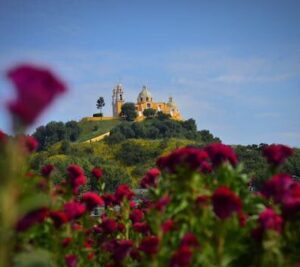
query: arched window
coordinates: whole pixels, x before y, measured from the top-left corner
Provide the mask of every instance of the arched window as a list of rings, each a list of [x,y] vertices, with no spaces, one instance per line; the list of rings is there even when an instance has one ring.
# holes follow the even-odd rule
[[[120,100],[122,100],[122,94],[120,94]]]
[[[149,103],[147,103],[147,108],[150,108],[151,106],[151,104]]]
[[[149,100],[149,98],[147,96],[146,99],[147,103]]]

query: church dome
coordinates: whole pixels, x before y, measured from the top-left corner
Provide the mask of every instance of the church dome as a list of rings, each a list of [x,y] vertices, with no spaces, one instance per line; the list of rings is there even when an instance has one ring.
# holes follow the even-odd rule
[[[150,92],[149,91],[146,86],[143,86],[142,90],[139,94],[137,100],[137,102],[151,102],[152,100],[152,96]]]

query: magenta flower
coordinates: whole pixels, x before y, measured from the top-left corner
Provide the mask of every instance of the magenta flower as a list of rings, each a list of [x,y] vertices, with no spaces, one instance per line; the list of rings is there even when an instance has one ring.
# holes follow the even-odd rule
[[[156,236],[147,236],[149,237],[145,237],[141,242],[139,248],[139,250],[143,251],[144,253],[153,255],[157,253],[158,252],[159,244],[160,242],[158,237]]]
[[[99,179],[99,178],[103,176],[103,170],[101,168],[97,167],[96,167],[92,169],[92,174],[98,181]]]
[[[290,148],[290,147],[283,145],[275,144],[271,144],[273,145],[266,146],[263,150],[263,154],[266,158],[269,163],[270,164],[274,166],[278,166],[281,164],[289,157],[293,154],[293,149]]]
[[[165,170],[171,173],[175,173],[178,169],[180,167],[188,168],[192,170],[200,170],[203,163],[208,159],[208,155],[204,150],[196,148],[190,147],[183,147],[185,148],[180,148],[174,151],[168,155],[166,156],[160,157],[157,161],[157,165],[160,169]]]
[[[32,226],[36,224],[41,223],[47,218],[48,214],[48,208],[43,207],[35,210],[31,211],[26,214],[17,222],[16,226],[16,230],[20,232],[25,231],[32,227]]]
[[[128,185],[124,184],[120,184],[122,185],[119,185],[115,192],[115,197],[118,202],[120,202],[124,199],[131,200],[134,195],[134,194],[133,190],[132,192]]]
[[[82,195],[82,202],[85,203],[86,206],[88,210],[92,210],[96,207],[98,206],[102,206],[104,205],[104,201],[103,200],[97,193],[91,192],[87,192]]]
[[[215,213],[220,219],[224,219],[228,218],[235,212],[237,213],[241,211],[242,205],[241,199],[233,192],[227,187],[223,186],[220,186],[214,193],[212,197],[213,208]]]
[[[86,211],[86,207],[85,205],[78,202],[72,201],[71,201],[64,204],[64,211],[68,219],[71,220],[81,217]]]
[[[69,254],[65,256],[65,263],[67,267],[76,267],[78,262],[77,256],[74,254]]]
[[[144,218],[144,214],[141,210],[137,209],[133,210],[130,214],[130,218],[133,224],[134,223],[139,222]]]
[[[154,187],[158,186],[157,185],[158,176],[160,175],[160,173],[159,169],[155,168],[151,168],[146,174],[141,181],[140,185],[141,185],[142,188]]]
[[[12,115],[16,117],[26,125],[31,125],[44,110],[45,108],[49,106],[58,95],[66,91],[66,87],[53,73],[46,69],[37,67],[30,65],[21,65],[8,71],[7,75],[9,79],[15,86],[17,93],[17,98],[8,103],[8,108]]]
[[[192,257],[192,251],[190,247],[186,246],[180,246],[175,252],[172,257],[170,262],[169,267],[189,267],[191,263]]]
[[[41,169],[41,174],[45,177],[49,177],[53,170],[54,170],[54,166],[51,164],[46,164],[48,165],[44,165]]]
[[[49,216],[53,221],[55,227],[58,228],[65,223],[68,222],[68,218],[65,212],[61,211],[51,211],[49,215]]]
[[[232,166],[236,166],[238,161],[235,153],[233,149],[229,146],[219,143],[213,143],[215,144],[211,144],[206,147],[205,148],[206,153],[207,152],[212,163],[213,167],[217,167],[224,163],[225,162],[229,162]]]

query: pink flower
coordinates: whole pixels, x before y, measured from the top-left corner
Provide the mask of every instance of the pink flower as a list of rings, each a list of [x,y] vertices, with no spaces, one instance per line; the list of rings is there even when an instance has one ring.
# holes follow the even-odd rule
[[[23,232],[21,231],[25,231],[30,228],[34,225],[40,223],[41,223],[47,218],[48,214],[48,208],[43,207],[29,212],[22,217],[17,223],[16,227],[16,231]]]
[[[220,143],[213,143],[215,144],[211,144],[206,147],[205,146],[205,150],[208,154],[211,161],[213,165],[213,167],[217,167],[224,163],[225,162],[229,162],[232,166],[236,166],[238,161],[236,155],[231,147]]]
[[[134,195],[134,194],[133,190],[132,192],[128,185],[124,184],[121,185],[120,184],[116,190],[115,195],[116,200],[119,202],[120,202],[124,199],[131,200]]]
[[[56,96],[66,91],[65,85],[48,70],[30,65],[20,65],[15,68],[8,71],[7,75],[10,81],[14,83],[17,93],[17,98],[13,100],[8,103],[8,108],[12,115],[13,115],[23,122],[24,125],[29,125],[33,123],[37,118],[44,110],[48,106],[52,103]]]
[[[104,201],[103,200],[97,193],[91,192],[87,192],[82,195],[82,202],[85,203],[86,206],[88,210],[92,210],[97,206],[102,206],[104,205]]]
[[[133,210],[130,214],[130,216],[129,216],[132,222],[132,223],[139,222],[144,218],[144,214],[141,210],[137,209]]]
[[[293,150],[289,147],[284,145],[271,144],[273,145],[266,146],[263,150],[263,154],[266,158],[270,165],[277,166],[281,164],[289,157],[293,154]]]
[[[68,221],[68,218],[66,214],[64,213],[66,212],[60,211],[51,211],[49,215],[49,216],[53,221],[55,227],[58,228],[62,225]]]
[[[86,211],[86,206],[78,202],[72,201],[71,201],[64,204],[64,211],[68,219],[71,220],[81,217]]]
[[[229,218],[232,214],[234,212],[240,212],[242,207],[242,203],[239,197],[227,187],[223,186],[220,186],[214,193],[212,197],[213,208],[215,213],[220,219],[224,219]]]
[[[65,263],[67,266],[68,267],[76,267],[77,265],[78,259],[77,261],[77,256],[74,254],[69,254],[65,256]]]
[[[183,147],[185,148],[180,148],[174,151],[170,154],[166,156],[160,157],[157,162],[157,165],[160,169],[165,170],[169,172],[174,173],[181,167],[188,168],[194,171],[200,169],[202,164],[208,159],[208,155],[204,150],[196,148],[190,147]]]
[[[97,180],[101,177],[103,176],[103,170],[101,168],[97,167],[95,167],[94,169],[93,167],[92,174]]]
[[[41,174],[45,177],[49,177],[53,170],[54,170],[54,166],[51,164],[46,164],[48,165],[44,165],[41,169]]]
[[[157,253],[158,251],[159,244],[160,242],[158,237],[156,236],[148,236],[143,239],[140,244],[139,249],[140,250],[147,254],[153,255]]]
[[[172,257],[170,262],[169,267],[189,267],[191,263],[192,255],[192,250],[187,246],[180,246],[175,252]]]
[[[160,174],[160,170],[156,168],[153,168],[149,170],[143,178],[140,184],[142,188],[155,187],[157,186],[157,181],[158,177]]]

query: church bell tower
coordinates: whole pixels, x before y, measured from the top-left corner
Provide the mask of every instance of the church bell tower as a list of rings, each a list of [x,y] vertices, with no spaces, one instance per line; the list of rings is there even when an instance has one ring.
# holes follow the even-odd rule
[[[122,84],[117,84],[115,88],[113,90],[112,100],[113,116],[114,118],[118,118],[121,111],[121,108],[125,101],[123,96],[124,92]]]

